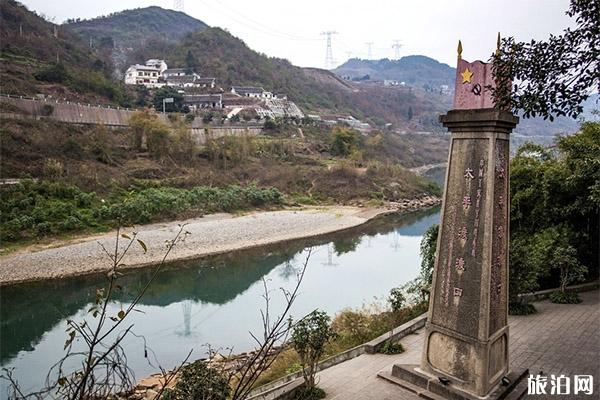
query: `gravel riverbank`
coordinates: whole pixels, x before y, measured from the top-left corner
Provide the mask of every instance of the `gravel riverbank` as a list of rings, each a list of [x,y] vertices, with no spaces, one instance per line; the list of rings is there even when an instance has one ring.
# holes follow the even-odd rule
[[[323,207],[253,213],[241,216],[235,216],[228,214],[220,214],[188,220],[141,226],[124,231],[130,233],[135,230],[148,247],[145,253],[140,246],[132,246],[124,261],[128,268],[148,266],[159,262],[165,254],[165,241],[173,239],[179,228],[178,224],[187,223],[185,230],[191,233],[185,240],[177,245],[168,257],[168,261],[189,259],[289,240],[315,236],[358,226],[379,215],[400,209],[409,210],[436,204],[440,199],[428,197],[395,205],[391,208]],[[0,257],[0,286],[30,281],[52,279],[96,273],[106,270],[110,265],[110,261],[101,248],[100,243],[111,251],[115,244],[115,232],[99,236],[85,238],[76,243],[37,251],[28,249]],[[121,245],[125,244],[126,240],[121,240]]]

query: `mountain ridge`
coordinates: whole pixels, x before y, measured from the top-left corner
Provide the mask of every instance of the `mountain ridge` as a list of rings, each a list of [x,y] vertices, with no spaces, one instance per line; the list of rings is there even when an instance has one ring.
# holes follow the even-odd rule
[[[355,58],[349,60],[332,71],[338,75],[352,79],[360,79],[367,76],[372,80],[394,80],[415,86],[428,86],[432,88],[438,88],[442,85],[452,86],[455,78],[455,68],[424,55],[410,55],[397,60],[391,60],[386,58],[377,60],[367,60]]]

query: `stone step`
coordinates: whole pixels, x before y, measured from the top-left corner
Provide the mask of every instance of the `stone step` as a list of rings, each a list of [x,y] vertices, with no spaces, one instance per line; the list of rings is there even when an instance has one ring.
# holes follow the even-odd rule
[[[400,379],[392,375],[390,371],[382,371],[378,373],[379,377],[399,386],[409,391],[422,398],[429,400],[445,400],[438,395],[437,395],[419,387],[406,381]]]

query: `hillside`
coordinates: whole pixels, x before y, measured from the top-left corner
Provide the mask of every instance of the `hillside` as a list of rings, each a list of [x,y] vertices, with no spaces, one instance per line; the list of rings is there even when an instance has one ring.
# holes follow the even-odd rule
[[[427,86],[434,88],[438,88],[443,85],[453,86],[455,77],[455,69],[447,65],[425,56],[420,55],[404,56],[398,60],[380,59],[382,60],[365,60],[354,58],[349,60],[332,71],[340,76],[352,79],[360,79],[368,75],[371,80],[396,80],[414,86],[422,87]]]
[[[47,21],[14,0],[0,1],[0,48],[1,54],[0,63],[2,75],[2,93],[32,95],[40,93],[55,97],[92,102],[119,102],[123,97],[123,90],[111,80],[112,64],[108,53],[102,48],[90,49],[89,45],[67,27],[59,26]]]
[[[155,6],[128,10],[87,20],[69,20],[66,25],[85,39],[92,38],[93,42],[104,43],[112,43],[115,47],[125,51],[130,48],[144,46],[148,39],[160,39],[169,42],[175,42],[181,39],[188,33],[204,29],[208,27],[205,23],[182,12],[165,9]]]
[[[193,66],[196,71],[204,76],[216,77],[220,85],[227,91],[231,85],[246,85],[261,86],[276,93],[284,93],[308,113],[351,115],[357,118],[381,126],[388,122],[393,124],[395,129],[406,130],[438,130],[437,115],[447,107],[444,100],[420,89],[402,88],[387,88],[368,85],[361,85],[341,79],[331,72],[312,68],[304,69],[293,65],[287,60],[268,57],[252,50],[242,41],[220,28],[207,28],[188,34],[175,46],[162,40],[151,40],[145,46],[136,49],[128,55],[131,62],[152,58],[164,58],[170,66],[176,67],[187,66],[190,55],[195,61]]]

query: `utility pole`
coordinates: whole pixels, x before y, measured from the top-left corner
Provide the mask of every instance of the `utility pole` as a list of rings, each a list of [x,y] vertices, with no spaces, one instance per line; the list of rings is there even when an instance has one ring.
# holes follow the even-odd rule
[[[320,34],[326,36],[326,48],[325,65],[325,69],[329,69],[333,68],[335,63],[333,59],[332,51],[332,47],[331,36],[337,34],[337,32],[335,31],[325,31]]]
[[[182,12],[185,12],[184,1],[185,0],[174,0],[174,10]]]
[[[394,41],[391,47],[395,50],[395,58],[396,60],[400,59],[400,49],[402,46],[399,40],[394,40]]]
[[[371,42],[367,42],[365,43],[367,46],[368,50],[367,55],[368,53],[367,59],[372,59],[372,45],[375,43]]]

